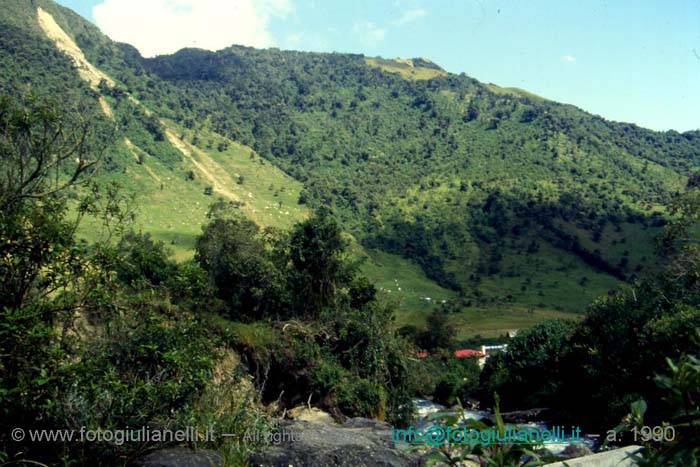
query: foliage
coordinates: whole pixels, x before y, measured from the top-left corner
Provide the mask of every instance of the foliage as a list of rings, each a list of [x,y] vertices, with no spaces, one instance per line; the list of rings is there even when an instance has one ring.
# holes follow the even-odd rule
[[[540,323],[529,329],[520,332],[508,342],[507,352],[488,359],[482,375],[483,390],[481,395],[483,400],[490,400],[486,391],[495,391],[502,395],[502,399],[508,408],[519,409],[545,406],[551,403],[558,390],[557,383],[558,379],[552,365],[556,368],[567,344],[566,340],[575,328],[575,323],[568,321],[552,320]],[[523,388],[527,388],[526,395],[523,395]]]
[[[430,351],[437,349],[451,349],[453,345],[456,332],[454,325],[449,320],[448,314],[443,309],[437,309],[430,314],[427,320],[427,328],[423,331],[419,332],[415,337],[415,341],[418,347]]]
[[[110,429],[144,426],[172,427],[177,417],[187,411],[209,379],[216,355],[206,334],[189,312],[170,303],[164,288],[175,286],[182,276],[193,277],[191,267],[178,266],[165,258],[164,248],[147,237],[128,233],[119,241],[123,228],[131,217],[115,184],[104,187],[88,182],[100,156],[100,149],[110,142],[99,117],[75,112],[70,102],[61,104],[30,96],[20,100],[0,97],[0,199],[2,203],[0,281],[0,405],[2,412],[0,450],[9,462],[62,464],[104,462],[115,463],[149,445],[120,445],[116,443],[48,443],[16,442],[7,437],[13,427],[26,430],[95,428]],[[107,241],[89,246],[76,240],[76,229],[84,216],[95,216],[108,227]],[[78,211],[69,209],[69,200],[77,200]],[[175,293],[173,297],[184,298],[187,293]]]
[[[56,383],[61,380],[60,367],[66,360],[66,349],[72,346],[70,332],[76,310],[90,309],[98,303],[100,294],[106,291],[109,279],[91,268],[84,247],[76,243],[74,236],[76,221],[69,218],[65,193],[78,183],[96,164],[100,146],[92,139],[99,126],[87,126],[86,121],[63,113],[57,102],[48,102],[29,95],[20,101],[0,96],[0,203],[2,211],[0,257],[0,403],[2,409],[3,432],[7,433],[5,422],[25,426],[53,409]],[[88,206],[91,201],[88,197],[83,204]]]
[[[168,258],[162,242],[154,242],[149,234],[140,235],[133,232],[127,232],[121,237],[118,248],[124,255],[116,265],[118,280],[137,288],[150,288],[164,285],[175,273],[176,267]]]
[[[370,65],[362,56],[309,54],[232,47],[220,52],[189,50],[139,63],[145,71],[159,76],[163,90],[172,86],[188,96],[190,107],[180,114],[208,115],[215,131],[251,146],[306,185],[300,199],[314,207],[332,205],[343,225],[364,244],[414,259],[431,278],[448,287],[468,293],[475,288],[493,300],[506,301],[508,295],[521,302],[533,301],[543,281],[575,270],[570,261],[562,261],[542,244],[568,252],[568,259],[581,262],[582,277],[597,271],[608,278],[607,284],[593,284],[574,293],[591,298],[618,279],[636,274],[643,268],[643,249],[617,247],[638,234],[663,222],[652,210],[682,186],[679,175],[689,170],[698,153],[691,135],[653,134],[630,125],[615,124],[522,92],[498,92],[465,76],[444,75],[428,80],[409,81]],[[501,296],[471,278],[504,277],[521,278]],[[681,146],[691,159],[664,159],[656,150],[669,154]],[[545,273],[529,258],[551,259],[557,265]],[[523,292],[520,285],[535,272],[537,279]],[[515,255],[525,256],[516,266],[502,260]],[[164,91],[143,89],[149,101]],[[222,111],[221,101],[236,108],[237,112]],[[566,301],[549,299],[549,303],[572,308]],[[264,110],[282,108],[282,113]]]
[[[348,381],[343,381],[337,387],[337,392],[338,408],[344,413],[373,418],[383,418],[382,410],[386,403],[382,388],[363,378],[354,378]]]
[[[21,96],[28,87],[61,100],[60,105],[31,97],[21,103],[0,99],[0,239],[0,365],[1,449],[34,455],[36,447],[8,444],[5,424],[59,426],[77,416],[69,401],[95,405],[95,423],[151,422],[165,424],[190,416],[218,355],[205,345],[211,328],[198,316],[203,308],[262,326],[278,339],[262,348],[242,339],[225,342],[247,354],[266,402],[280,398],[280,388],[293,388],[284,402],[295,403],[312,396],[328,409],[407,421],[410,346],[392,330],[393,309],[357,271],[359,266],[349,258],[346,229],[363,245],[411,259],[455,301],[450,307],[491,311],[495,308],[579,311],[586,300],[627,279],[634,285],[597,300],[573,331],[560,323],[543,325],[517,339],[511,353],[493,358],[485,373],[484,388],[501,388],[509,407],[549,400],[578,423],[598,427],[615,422],[640,395],[648,399],[652,421],[667,417],[658,407],[664,391],[650,382],[662,364],[658,348],[675,360],[688,351],[700,304],[700,249],[694,243],[698,206],[698,177],[684,180],[700,159],[699,133],[655,132],[606,120],[520,91],[482,84],[466,76],[450,74],[423,60],[413,61],[422,73],[408,73],[395,62],[344,54],[311,54],[233,47],[216,53],[188,48],[173,55],[144,60],[132,47],[113,43],[86,21],[47,0],[7,0],[0,15],[0,92]],[[146,187],[154,206],[183,189],[189,238],[161,224],[172,243],[194,243],[193,225],[204,219],[204,200],[233,186],[237,207],[255,219],[286,226],[305,216],[296,200],[314,209],[330,206],[285,234],[215,208],[198,244],[196,261],[178,265],[169,260],[164,245],[143,234],[119,235],[130,217],[116,184],[85,184],[106,146],[100,181],[120,181],[137,190]],[[36,6],[47,9],[92,62],[116,81],[91,88],[80,80],[72,61],[43,36],[36,19]],[[674,216],[661,245],[671,254],[663,275],[633,283],[651,264],[647,243],[666,222],[667,212]],[[444,362],[445,376],[428,384],[448,401],[469,392],[459,379],[473,370]],[[446,314],[435,314],[421,340],[429,349],[448,344],[453,334]],[[85,215],[98,217],[110,240],[89,246],[76,241],[76,228]],[[223,185],[194,175],[187,153],[210,157],[217,172],[237,174]],[[265,423],[243,403],[232,410],[251,423]],[[97,116],[98,98],[114,112],[110,119]],[[504,388],[527,384],[534,392],[521,396]],[[99,405],[103,393],[115,398],[113,411]],[[54,462],[62,454],[46,449],[37,455]],[[149,217],[168,218],[158,207],[148,207]],[[684,185],[687,189],[666,212],[665,206]],[[114,446],[101,446],[101,455],[119,455]],[[689,357],[678,374],[693,375]],[[261,213],[274,200],[275,214]],[[83,462],[98,455],[85,449]],[[283,193],[287,181],[297,188]]]
[[[262,387],[264,401],[280,400],[287,406],[314,401],[333,414],[339,416],[362,416],[383,419],[396,423],[408,423],[413,416],[410,409],[412,394],[407,384],[409,373],[406,359],[409,349],[405,342],[395,336],[387,317],[393,310],[372,303],[360,310],[338,308],[334,317],[329,321],[322,320],[303,324],[297,321],[290,321],[284,324],[282,334],[277,341],[265,347],[246,348],[241,350],[253,361],[251,370],[260,376],[257,380]]]
[[[294,272],[291,279],[297,299],[295,305],[306,314],[313,313],[321,313],[328,309],[334,309],[338,307],[337,299],[341,296],[340,289],[350,286],[354,271],[345,254],[349,242],[343,238],[340,227],[332,217],[329,211],[323,208],[317,212],[315,217],[296,226],[291,234],[289,242],[289,256]],[[355,297],[356,305],[363,305]]]
[[[260,231],[257,226],[222,203],[212,206],[211,220],[198,240],[196,259],[206,272],[215,294],[226,303],[228,317],[249,320],[289,320],[278,324],[283,330],[278,340],[270,344],[246,343],[240,350],[249,355],[265,400],[270,401],[282,398],[289,405],[312,399],[319,401],[328,409],[348,414],[403,420],[411,417],[407,410],[409,395],[405,388],[407,347],[392,329],[393,308],[378,301],[377,291],[371,283],[357,272],[357,266],[346,251],[347,243],[329,212],[322,210],[287,233],[272,230]]]
[[[146,308],[140,312],[135,322],[112,321],[108,335],[90,342],[89,347],[79,354],[80,363],[67,366],[64,371],[70,378],[61,392],[59,414],[64,428],[78,431],[83,427],[92,430],[123,430],[127,427],[180,430],[185,428],[175,423],[187,413],[210,379],[215,358],[210,341],[203,333],[197,322],[184,316],[174,321]],[[94,459],[116,459],[127,453],[131,455],[141,447],[131,444],[96,443],[85,442],[66,446],[66,454],[73,458]]]
[[[250,377],[241,366],[236,366],[234,354],[228,352],[214,370],[214,378],[209,382],[196,402],[180,423],[184,426],[193,426],[212,430],[217,433],[228,433],[228,437],[220,437],[213,443],[201,443],[203,448],[216,448],[222,457],[224,465],[246,465],[249,455],[263,445],[268,436],[274,433],[277,427],[275,422],[261,407],[259,395],[250,381]],[[250,434],[257,433],[257,438]]]
[[[476,358],[455,358],[448,354],[447,358],[443,358],[440,370],[436,379],[437,383],[433,395],[436,401],[451,406],[456,404],[460,401],[464,401],[475,396],[478,386],[480,369]]]
[[[258,319],[278,313],[283,314],[286,310],[284,304],[286,300],[282,272],[277,268],[274,257],[277,253],[272,251],[271,238],[259,230],[256,224],[234,211],[228,218],[223,214],[218,204],[212,210],[212,220],[204,229],[196,244],[197,253],[195,259],[202,269],[207,272],[211,286],[227,306],[231,317],[245,319]]]
[[[630,404],[630,412],[614,430],[615,437],[629,436],[630,432],[634,432],[635,441],[640,437],[645,448],[642,452],[635,455],[635,461],[641,466],[685,466],[696,465],[700,459],[700,381],[700,359],[691,354],[685,354],[676,363],[667,358],[669,373],[656,376],[656,382],[663,394],[661,402],[663,413],[662,423],[655,426],[661,429],[651,428],[645,420],[648,405],[643,399]]]
[[[233,47],[217,52],[190,49],[153,59],[143,59],[133,47],[112,42],[87,21],[47,0],[31,3],[9,0],[1,19],[3,26],[2,60],[8,76],[3,75],[0,84],[13,92],[30,82],[34,88],[57,95],[77,94],[95,107],[98,96],[111,107],[122,138],[105,161],[113,178],[125,180],[148,199],[146,224],[156,237],[172,241],[179,256],[189,249],[203,214],[194,207],[217,192],[201,178],[188,186],[178,183],[192,167],[169,140],[174,134],[183,137],[187,150],[200,151],[235,176],[221,184],[245,201],[244,212],[268,225],[291,225],[304,210],[294,203],[299,199],[313,208],[332,206],[340,225],[364,245],[412,259],[431,280],[464,295],[474,305],[509,309],[512,304],[540,309],[580,311],[588,301],[625,279],[641,276],[650,256],[647,245],[664,220],[663,207],[684,184],[684,176],[698,164],[697,133],[653,132],[631,125],[614,123],[518,90],[486,85],[464,75],[451,75],[423,58],[407,62],[341,54],[318,54]],[[48,10],[91,62],[116,82],[113,87],[103,83],[93,91],[76,77],[70,60],[47,41],[36,24],[36,5]],[[279,167],[297,180],[284,179],[295,191],[284,194],[278,184],[268,193],[261,187]],[[172,212],[185,218],[178,226],[167,225]],[[231,161],[246,152],[246,166]],[[186,201],[176,207],[171,198]]]
[[[509,347],[508,355],[490,362],[484,373],[484,390],[493,387],[501,388],[520,387],[518,383],[527,382],[532,391],[525,395],[514,392],[507,396],[508,406],[552,405],[567,419],[589,429],[601,430],[618,422],[627,412],[630,403],[644,398],[651,409],[647,415],[648,423],[661,423],[665,416],[660,409],[663,393],[653,381],[653,375],[666,365],[665,358],[677,359],[694,349],[695,330],[700,324],[698,313],[700,302],[698,276],[697,247],[694,241],[696,212],[688,208],[678,222],[686,222],[687,236],[679,235],[675,225],[670,226],[664,238],[679,241],[679,247],[665,259],[666,266],[657,276],[641,282],[630,288],[612,292],[591,305],[584,319],[572,329],[558,331],[540,347],[536,346],[537,336],[543,329],[537,327],[513,340],[525,344],[529,340],[534,349],[543,348],[543,353],[521,351],[528,345]],[[681,198],[693,198],[699,189],[691,185]]]
[[[233,47],[216,53],[192,49],[153,59],[144,59],[130,46],[115,44],[73,13],[41,1],[63,29],[73,37],[90,61],[112,77],[118,85],[97,90],[111,105],[124,135],[143,151],[137,157],[171,170],[183,171],[178,153],[163,136],[170,128],[215,148],[207,153],[214,158],[232,140],[255,149],[256,167],[278,166],[305,185],[302,198],[312,207],[333,206],[341,226],[365,244],[415,260],[429,277],[446,286],[470,295],[482,305],[515,303],[577,310],[587,301],[624,278],[640,274],[648,255],[643,245],[662,221],[659,208],[682,186],[682,179],[698,158],[697,134],[655,133],[630,125],[613,123],[521,91],[482,84],[466,76],[450,75],[426,60],[414,59],[414,70],[430,73],[417,80],[394,73],[407,67],[405,63],[344,54],[314,54]],[[7,69],[22,71],[35,86],[45,86],[42,59],[7,53]],[[31,9],[14,0],[8,8],[16,18],[1,18],[15,28],[36,23]],[[62,68],[70,68],[69,60],[54,51],[48,58]],[[114,158],[113,163],[125,170],[131,161]],[[19,37],[14,41],[22,46],[35,36],[24,30],[29,38]],[[577,285],[582,276],[592,278],[584,288]],[[254,183],[246,172],[244,187]],[[214,132],[228,139],[210,138]],[[494,280],[507,286],[492,287]]]
[[[462,442],[454,445],[446,443],[432,449],[426,457],[440,465],[445,463],[451,466],[463,465],[464,461],[475,462],[482,466],[497,467],[509,467],[513,466],[532,467],[544,465],[537,454],[532,451],[533,446],[520,443],[484,443],[478,439],[474,443],[471,439],[467,442]],[[464,411],[460,410],[459,414],[447,417],[438,416],[437,422],[443,425],[462,427],[467,430],[474,430],[480,432],[496,431],[501,439],[505,439],[506,426],[501,415],[498,394],[493,394],[494,406],[493,410],[495,422],[494,426],[489,426],[481,421],[466,418]]]

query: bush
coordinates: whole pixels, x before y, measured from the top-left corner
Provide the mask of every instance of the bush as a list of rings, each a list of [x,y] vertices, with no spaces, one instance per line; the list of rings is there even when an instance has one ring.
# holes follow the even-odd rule
[[[211,342],[201,331],[196,323],[187,319],[182,319],[172,322],[150,312],[127,321],[112,323],[113,332],[90,344],[76,363],[65,369],[65,375],[71,375],[61,393],[59,410],[62,428],[79,430],[83,426],[92,429],[114,430],[137,429],[141,427],[185,429],[174,424],[187,412],[211,379],[212,371],[216,357]],[[71,457],[113,459],[146,447],[141,445],[125,444],[121,446],[111,443],[86,443],[69,446]]]
[[[575,328],[575,323],[567,321],[551,320],[536,325],[528,330],[522,331],[509,342],[507,352],[487,361],[481,379],[482,388],[481,395],[486,398],[495,391],[502,396],[503,406],[509,409],[523,409],[533,407],[550,406],[558,388],[556,373],[559,360],[567,343],[568,338]]]
[[[326,358],[317,363],[317,364],[311,371],[310,385],[322,394],[327,394],[333,391],[333,389],[340,385],[343,378],[347,375],[347,371],[334,359]]]
[[[442,364],[443,369],[436,385],[433,395],[436,400],[441,403],[450,406],[474,396],[477,392],[479,387],[479,379],[480,369],[476,358],[455,358],[451,356]]]
[[[348,378],[341,383],[337,388],[336,396],[339,409],[345,414],[352,416],[357,416],[384,419],[386,412],[386,392],[382,387],[363,378]]]
[[[172,278],[178,266],[173,261],[169,260],[163,242],[154,242],[149,233],[143,234],[128,231],[121,239],[117,247],[117,251],[120,256],[119,260],[115,262],[117,277],[124,283],[132,287],[139,288],[155,287],[163,285]]]

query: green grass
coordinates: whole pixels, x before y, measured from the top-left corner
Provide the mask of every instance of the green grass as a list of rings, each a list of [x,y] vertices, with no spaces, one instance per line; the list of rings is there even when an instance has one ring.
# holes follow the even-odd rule
[[[511,251],[506,254],[500,264],[500,273],[483,277],[477,288],[483,294],[501,304],[523,307],[533,307],[577,313],[581,313],[592,300],[622,283],[609,275],[595,271],[582,260],[549,244],[541,242],[537,256],[528,255],[518,251]]]
[[[273,343],[279,341],[279,336],[276,330],[264,322],[245,323],[233,321],[216,314],[208,313],[206,317],[212,325],[219,329],[223,336],[245,347],[260,349],[266,349],[271,347]]]
[[[602,252],[603,257],[614,263],[621,258],[625,256],[628,260],[627,274],[634,273],[640,265],[643,272],[656,257],[655,239],[662,233],[662,228],[658,227],[640,226],[639,224],[621,223],[619,232],[609,223],[604,229],[599,242],[594,242],[590,235],[584,231],[578,230],[577,234],[583,247],[591,251],[598,249]]]
[[[136,218],[133,226],[134,230],[150,233],[155,239],[164,241],[177,259],[182,260],[192,255],[195,237],[201,233],[201,226],[204,222],[209,204],[214,201],[213,197],[204,195],[204,185],[198,181],[188,182],[185,178],[186,171],[181,169],[173,170],[166,167],[153,157],[147,157],[143,164],[138,164],[134,158],[129,155],[131,151],[122,143],[119,147],[123,162],[127,164],[125,169],[114,172],[104,172],[99,176],[101,182],[116,181],[121,185],[124,194],[135,195],[135,210]],[[79,235],[91,241],[99,235],[99,224],[88,217],[81,227]],[[154,178],[152,174],[156,175],[158,179]]]
[[[226,183],[226,188],[243,203],[242,208],[250,218],[263,227],[275,227],[285,229],[308,217],[308,208],[298,203],[299,195],[303,185],[286,174],[272,164],[262,158],[250,148],[207,130],[198,130],[197,135],[198,140],[197,149],[209,156],[214,165],[214,169],[219,171],[217,175],[220,180]],[[185,140],[191,142],[195,135],[194,131],[184,131],[169,122],[168,126],[185,135]],[[228,148],[220,152],[216,147],[221,143],[228,143]],[[199,162],[207,163],[198,156]],[[195,171],[196,167],[189,167]]]
[[[367,250],[362,272],[376,281],[376,285],[384,299],[394,301],[397,305],[396,326],[413,325],[420,327],[425,326],[427,318],[432,311],[436,309],[442,300],[452,300],[456,298],[456,293],[442,287],[425,277],[420,268],[410,261],[395,255],[379,251]],[[502,303],[494,305],[470,307],[449,316],[457,331],[457,338],[462,340],[479,336],[488,338],[502,336],[510,330],[528,328],[544,320],[553,319],[580,319],[581,315],[557,310],[552,307],[527,306],[520,303]],[[584,310],[587,298],[581,298],[581,311]],[[534,302],[541,297],[530,297]],[[581,295],[594,296],[594,292]],[[497,287],[498,281],[494,280],[493,285]],[[510,285],[505,281],[504,289]],[[430,302],[424,299],[430,297]]]
[[[172,169],[134,145],[121,142],[111,156],[117,161],[124,165],[125,169],[112,172],[104,172],[99,176],[102,182],[116,181],[122,185],[124,193],[136,195],[136,220],[133,226],[136,230],[150,233],[155,239],[165,242],[178,261],[192,257],[196,238],[201,232],[209,206],[218,198],[239,201],[241,210],[263,227],[276,227],[285,229],[308,216],[308,210],[297,202],[302,185],[271,164],[265,162],[250,148],[228,140],[228,148],[220,153],[216,146],[225,139],[211,132],[201,131],[197,134],[201,143],[191,155],[202,166],[214,172],[228,197],[216,192],[211,195],[205,194],[205,189],[212,185],[187,156]],[[79,234],[84,238],[92,241],[98,236],[99,224],[93,219],[86,219]],[[184,132],[171,123],[167,124],[178,136]],[[193,134],[185,131],[185,142],[191,141]],[[191,170],[195,176],[194,180],[189,180],[187,175]],[[137,163],[140,154],[144,163]],[[206,148],[211,141],[213,149]],[[239,184],[239,176],[244,176]]]
[[[491,338],[505,335],[508,331],[527,328],[545,320],[556,319],[579,320],[582,316],[574,314],[552,310],[512,306],[507,308],[499,307],[475,307],[453,314],[450,318],[457,330],[457,338],[463,340],[476,337]]]
[[[445,76],[448,74],[443,70],[418,66],[414,66],[413,61],[409,59],[405,60],[401,59],[385,59],[378,57],[370,58],[366,56],[365,61],[367,65],[378,68],[386,72],[399,74],[402,78],[415,81],[420,80],[428,80],[440,76]]]
[[[542,97],[528,91],[515,87],[502,87],[492,83],[487,84],[488,89],[496,94],[503,95],[508,95],[506,94],[514,95],[518,97],[527,97],[533,99],[542,101],[547,100]]]
[[[455,292],[444,288],[426,277],[419,266],[412,262],[399,256],[375,250],[367,250],[364,263],[362,267],[362,272],[374,281],[381,294],[384,298],[397,304],[398,311],[396,318],[397,327],[409,324],[423,324],[427,315],[443,300],[452,300],[456,298]],[[427,296],[431,300],[426,300]]]

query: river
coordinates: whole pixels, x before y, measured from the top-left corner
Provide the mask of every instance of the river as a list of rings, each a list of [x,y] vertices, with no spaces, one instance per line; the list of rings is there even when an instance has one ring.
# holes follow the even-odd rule
[[[458,410],[450,409],[442,405],[426,399],[420,399],[418,398],[413,401],[416,413],[416,421],[414,425],[417,430],[423,430],[432,425],[439,425],[439,420],[442,416],[449,417],[459,414]],[[543,446],[554,455],[559,455],[569,446],[575,444],[582,444],[593,451],[600,445],[596,439],[581,433],[580,438],[564,435],[560,442],[548,442]],[[492,425],[493,414],[487,411],[468,409],[464,409],[462,413],[462,419],[471,419],[485,421],[488,425]],[[506,428],[519,429],[535,429],[541,432],[553,429],[543,421],[533,420],[525,423],[517,424],[506,424]],[[565,433],[570,434],[572,429],[568,429]]]

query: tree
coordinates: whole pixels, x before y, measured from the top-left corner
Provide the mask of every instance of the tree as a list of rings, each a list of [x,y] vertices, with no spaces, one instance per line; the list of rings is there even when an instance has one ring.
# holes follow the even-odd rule
[[[54,102],[41,101],[30,95],[22,103],[0,96],[0,203],[4,220],[0,224],[0,283],[0,309],[21,309],[31,307],[34,302],[43,301],[54,292],[65,289],[74,276],[65,273],[80,266],[80,252],[73,237],[79,220],[68,221],[68,207],[64,194],[80,183],[84,183],[95,167],[108,139],[104,133],[97,135],[101,128],[89,116],[81,117],[79,113],[67,112]],[[80,213],[94,209],[96,196],[84,200],[80,206]],[[99,138],[105,138],[103,143],[95,143]]]
[[[98,265],[91,264],[83,247],[75,241],[75,232],[82,213],[95,211],[105,199],[97,188],[88,191],[88,196],[79,203],[79,215],[76,219],[69,218],[69,208],[66,194],[86,182],[98,162],[102,149],[110,141],[98,118],[85,109],[67,109],[57,102],[40,100],[30,95],[21,100],[0,97],[0,239],[0,388],[0,428],[5,434],[8,422],[17,427],[32,423],[47,423],[47,413],[54,403],[55,393],[71,340],[71,328],[77,311],[89,314],[103,298],[110,281]],[[118,206],[106,201],[115,210],[105,215],[104,219],[117,214]]]
[[[444,309],[440,309],[432,311],[427,320],[427,329],[421,332],[418,337],[418,346],[424,349],[431,351],[438,348],[447,349],[451,348],[456,332],[454,325],[450,322],[448,314]]]
[[[264,234],[255,223],[236,211],[228,209],[220,203],[214,205],[210,213],[212,220],[204,227],[202,235],[197,239],[195,260],[208,274],[211,284],[215,288],[218,297],[225,302],[231,316],[249,319],[259,319],[272,314],[281,314],[283,310],[284,283],[280,271],[273,262],[271,247]]]
[[[154,242],[149,234],[138,234],[134,232],[128,232],[119,240],[118,251],[121,255],[120,261],[115,266],[118,277],[121,281],[133,287],[140,288],[154,287],[163,285],[174,277],[177,271],[177,265],[168,259],[168,255],[162,242]]]
[[[489,358],[481,382],[487,388],[482,396],[488,397],[495,391],[501,395],[505,406],[519,409],[543,406],[548,406],[556,393],[558,377],[556,375],[558,361],[567,343],[568,338],[575,328],[575,322],[550,319],[521,332],[508,343],[507,352],[497,358]],[[505,376],[498,370],[506,368]],[[494,378],[489,382],[487,378]]]
[[[314,316],[325,310],[337,308],[339,293],[342,287],[350,287],[353,274],[353,266],[347,261],[346,250],[348,243],[343,237],[339,226],[327,209],[320,209],[312,218],[297,225],[290,236],[290,260],[294,270],[292,279],[297,305],[306,315]]]

